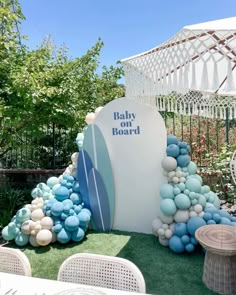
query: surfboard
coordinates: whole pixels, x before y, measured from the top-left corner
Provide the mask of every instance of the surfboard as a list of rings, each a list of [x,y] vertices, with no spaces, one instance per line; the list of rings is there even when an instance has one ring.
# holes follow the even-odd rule
[[[89,174],[88,183],[89,199],[90,207],[91,205],[92,219],[96,230],[101,231],[110,231],[112,227],[112,222],[110,212],[108,195],[102,178],[99,172],[94,168],[92,168]]]
[[[114,184],[113,175],[110,157],[104,136],[99,128],[96,124],[90,124],[86,130],[83,144],[83,148],[87,153],[92,162],[93,166],[99,173],[103,181],[107,194],[109,202],[109,206],[110,214],[111,222],[113,225],[114,215],[114,207],[115,191]]]
[[[77,177],[79,182],[80,188],[80,193],[82,197],[82,199],[86,208],[91,209],[90,202],[89,204],[88,187],[88,183],[89,173],[93,167],[92,161],[91,160],[87,152],[83,149],[81,149],[79,153],[77,167]]]

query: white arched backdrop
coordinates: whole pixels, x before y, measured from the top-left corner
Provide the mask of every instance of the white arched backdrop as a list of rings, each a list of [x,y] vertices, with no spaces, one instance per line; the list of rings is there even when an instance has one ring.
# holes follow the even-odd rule
[[[159,197],[160,186],[167,181],[162,172],[161,162],[165,154],[167,138],[166,130],[164,121],[158,111],[153,107],[125,98],[120,98],[108,103],[99,113],[94,123],[99,127],[105,139],[109,153],[113,172],[115,191],[115,201],[113,229],[148,233],[152,233],[152,221],[156,218],[159,211],[159,207],[160,195]]]

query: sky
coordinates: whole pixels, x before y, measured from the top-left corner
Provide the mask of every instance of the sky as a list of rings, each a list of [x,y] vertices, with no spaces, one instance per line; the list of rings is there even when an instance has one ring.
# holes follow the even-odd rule
[[[146,51],[166,41],[176,34],[184,26],[218,19],[236,16],[236,0],[199,0],[195,1],[189,0],[90,0],[19,0],[26,19],[22,24],[21,29],[23,34],[28,35],[29,40],[26,44],[32,49],[37,48],[46,36],[51,35],[58,46],[64,44],[69,48],[69,56],[72,58],[83,56],[89,48],[90,49],[100,37],[104,43],[100,59],[101,65],[109,66],[124,58]]]

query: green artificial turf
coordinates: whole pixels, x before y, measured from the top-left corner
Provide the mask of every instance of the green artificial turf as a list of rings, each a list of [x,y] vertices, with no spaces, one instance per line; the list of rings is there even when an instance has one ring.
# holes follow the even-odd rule
[[[195,295],[205,295],[216,294],[207,289],[202,282],[202,278],[204,255],[201,249],[192,254],[184,254],[178,255],[174,253],[168,248],[161,246],[156,238],[152,235],[115,231],[109,233],[100,233],[88,232],[85,239],[80,244],[72,243],[64,245],[56,243],[48,246],[35,248],[29,246],[21,250],[29,257],[32,268],[32,276],[51,279],[56,279],[59,267],[64,260],[71,255],[81,252],[85,252],[116,256],[128,259],[136,264],[143,274],[146,283],[147,293],[163,295],[180,295],[184,294]],[[14,245],[7,245],[13,247],[17,247]]]

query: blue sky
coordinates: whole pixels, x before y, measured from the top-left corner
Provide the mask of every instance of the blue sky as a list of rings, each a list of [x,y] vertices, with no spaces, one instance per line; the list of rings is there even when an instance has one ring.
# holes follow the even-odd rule
[[[119,60],[142,52],[152,48],[162,43],[170,38],[178,32],[183,26],[223,18],[231,17],[236,15],[236,0],[199,0],[197,1],[187,0],[122,0],[117,1],[109,0],[21,0],[20,1],[26,20],[22,25],[22,32],[29,37],[28,45],[32,48],[36,48],[42,41],[44,37],[50,34],[57,45],[66,44],[69,49],[69,53],[71,57],[78,57],[84,54],[100,37],[104,43],[104,47],[101,56],[101,65],[113,65]]]

